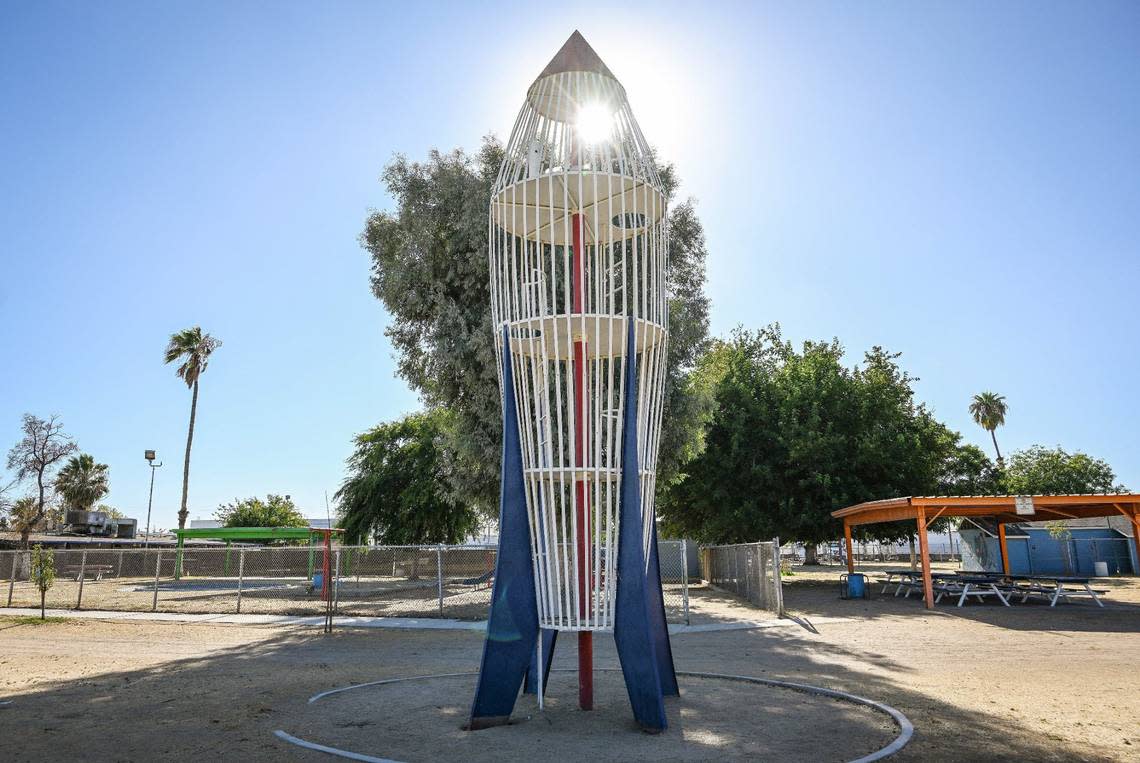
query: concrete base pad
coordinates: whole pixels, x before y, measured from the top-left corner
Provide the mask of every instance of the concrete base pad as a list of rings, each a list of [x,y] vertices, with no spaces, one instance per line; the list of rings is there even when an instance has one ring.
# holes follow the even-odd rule
[[[877,752],[899,737],[899,725],[881,710],[847,701],[774,686],[707,677],[686,676],[681,679],[681,697],[666,698],[669,729],[658,736],[639,733],[619,671],[598,671],[595,682],[595,709],[589,713],[578,710],[575,676],[567,671],[552,671],[544,710],[539,713],[534,695],[521,695],[510,724],[465,732],[475,681],[474,674],[382,682],[316,696],[309,704],[296,727],[282,730],[295,739],[366,756],[357,760],[442,761],[505,760],[528,759],[543,751],[563,759],[645,761],[794,759],[820,761],[848,761]]]

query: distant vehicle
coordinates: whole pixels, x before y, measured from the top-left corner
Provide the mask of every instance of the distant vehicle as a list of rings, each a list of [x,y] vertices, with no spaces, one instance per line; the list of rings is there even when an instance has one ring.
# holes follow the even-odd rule
[[[115,519],[105,512],[98,511],[68,510],[66,514],[66,532],[76,534],[102,537],[135,538],[137,529],[137,520],[124,518]]]

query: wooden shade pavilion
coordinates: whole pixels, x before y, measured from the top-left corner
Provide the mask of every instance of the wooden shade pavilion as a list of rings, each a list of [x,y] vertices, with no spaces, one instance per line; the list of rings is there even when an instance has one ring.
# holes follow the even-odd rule
[[[1033,496],[909,496],[861,503],[832,512],[832,516],[843,520],[848,570],[854,572],[852,540],[852,527],[886,522],[912,520],[916,522],[923,573],[924,602],[927,608],[934,608],[934,597],[927,534],[928,525],[940,518],[961,517],[985,517],[993,519],[997,524],[1003,571],[1009,575],[1009,557],[1006,542],[1005,524],[1012,522],[1046,521],[1103,517],[1122,515],[1131,520],[1134,538],[1140,555],[1140,494],[1122,493],[1118,494],[1037,495]]]

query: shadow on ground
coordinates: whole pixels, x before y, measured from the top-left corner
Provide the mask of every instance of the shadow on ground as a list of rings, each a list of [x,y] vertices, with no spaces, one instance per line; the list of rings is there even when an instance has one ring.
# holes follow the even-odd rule
[[[160,623],[72,621],[41,626],[23,625],[0,631],[0,695],[13,703],[0,708],[0,733],[6,740],[7,759],[161,760],[206,757],[224,759],[276,758],[326,760],[325,756],[291,747],[271,736],[275,728],[299,728],[304,724],[306,698],[321,690],[380,678],[476,670],[483,636],[474,632],[343,630],[328,636],[311,629]],[[793,588],[788,605],[821,622],[815,632],[794,625],[756,630],[685,634],[673,638],[677,669],[751,675],[837,688],[891,704],[906,713],[916,725],[916,737],[899,760],[1107,760],[1124,758],[1118,738],[1114,746],[1090,746],[1077,739],[1041,734],[1032,719],[972,697],[966,702],[932,688],[912,659],[939,626],[924,625],[920,603],[890,603],[915,625],[912,639],[900,639],[898,627],[880,640],[875,622],[834,623],[834,615],[874,618],[834,606],[813,608],[811,586],[804,586],[802,598]],[[707,739],[708,759],[728,759],[766,723],[760,711],[755,721]],[[965,623],[963,635],[936,659],[971,659],[970,646],[989,631],[982,623]],[[596,653],[598,667],[618,668],[612,637],[598,635]],[[485,750],[467,750],[466,760],[500,760],[489,738]],[[576,655],[570,645],[557,653],[555,667],[572,668]],[[572,682],[570,674],[555,674],[555,682]],[[417,709],[405,709],[414,724]],[[1001,687],[988,687],[1000,698]]]

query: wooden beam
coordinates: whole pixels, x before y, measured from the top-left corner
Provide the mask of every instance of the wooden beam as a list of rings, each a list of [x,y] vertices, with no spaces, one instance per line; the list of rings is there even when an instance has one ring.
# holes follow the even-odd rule
[[[1114,504],[1114,507],[1135,526],[1133,528],[1140,527],[1140,509],[1138,509],[1137,504],[1133,504],[1131,513],[1125,510],[1124,506],[1120,504]]]
[[[871,524],[915,518],[915,509],[906,506],[889,508],[873,509],[844,517],[853,526]]]
[[[849,523],[845,519],[844,524],[844,532],[846,548],[848,573],[854,573],[853,545],[851,527]]]
[[[937,513],[926,522],[927,528],[942,515],[949,507],[944,506],[939,509]]]
[[[934,606],[934,597],[932,585],[932,575],[926,526],[925,508],[918,507],[917,525],[922,568],[925,607],[932,610]]]
[[[998,533],[999,543],[1003,573],[1008,576],[1010,573],[1010,567],[1006,533],[1005,523],[998,523]]]
[[[1072,513],[1061,511],[1055,508],[1036,506],[1035,509],[1035,515],[1043,512],[1069,519],[1077,519],[1082,518],[1077,515]],[[1042,520],[1032,519],[1027,515],[1025,521],[1040,521]]]

